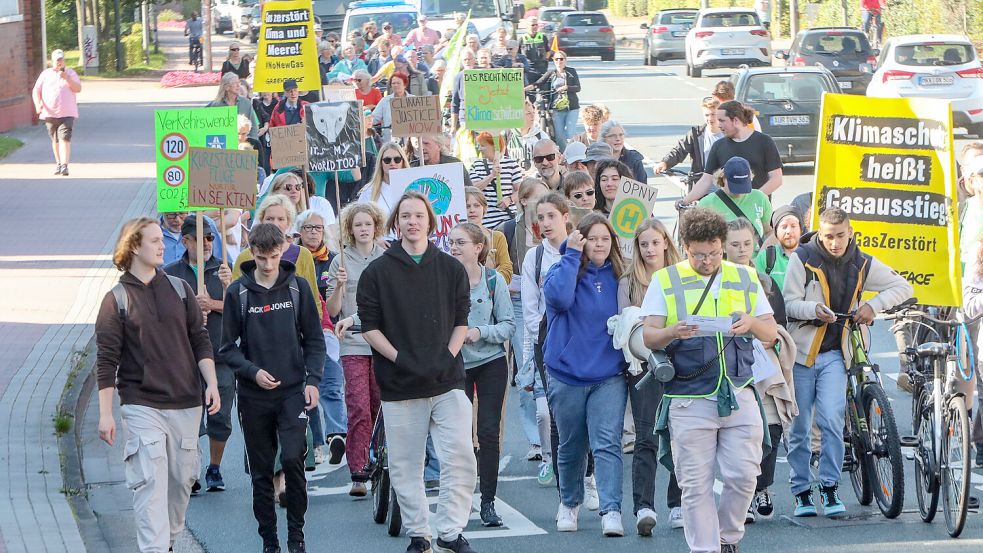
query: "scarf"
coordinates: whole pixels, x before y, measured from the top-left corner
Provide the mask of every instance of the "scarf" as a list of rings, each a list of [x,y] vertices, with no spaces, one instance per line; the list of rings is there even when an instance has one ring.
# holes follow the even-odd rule
[[[312,258],[317,262],[323,262],[328,260],[329,254],[328,248],[323,241],[318,248],[311,250]]]

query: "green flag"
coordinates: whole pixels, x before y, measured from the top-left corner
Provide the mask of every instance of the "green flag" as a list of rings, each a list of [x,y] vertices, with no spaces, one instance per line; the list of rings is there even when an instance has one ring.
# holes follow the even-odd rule
[[[470,9],[467,16],[462,24],[456,31],[450,40],[447,47],[447,54],[443,57],[447,62],[447,68],[439,92],[439,105],[444,106],[452,92],[452,88],[457,76],[461,69],[461,62],[462,46],[464,45],[467,35],[467,30],[470,20],[471,13]],[[456,118],[456,113],[451,115]]]

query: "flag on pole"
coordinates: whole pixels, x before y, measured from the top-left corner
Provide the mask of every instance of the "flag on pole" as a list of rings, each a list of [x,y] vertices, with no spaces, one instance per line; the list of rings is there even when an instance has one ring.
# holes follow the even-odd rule
[[[551,39],[550,50],[554,53],[559,53],[560,49],[558,43],[558,34],[554,34],[552,40]]]
[[[439,105],[444,106],[451,94],[456,77],[461,71],[461,57],[463,50],[463,46],[467,36],[467,29],[470,22],[471,11],[469,11],[465,20],[450,39],[445,57],[447,64],[446,72],[439,91]],[[453,118],[457,114],[452,114]]]

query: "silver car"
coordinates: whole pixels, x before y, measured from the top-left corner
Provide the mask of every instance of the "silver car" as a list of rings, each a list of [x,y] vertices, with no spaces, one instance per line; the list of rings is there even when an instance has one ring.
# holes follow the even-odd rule
[[[596,11],[573,11],[565,12],[556,33],[558,37],[558,48],[569,56],[600,56],[602,61],[614,61],[616,54],[616,39],[613,28],[609,23],[604,14]]]
[[[643,65],[657,65],[659,61],[674,59],[685,59],[685,37],[695,21],[699,10],[694,8],[660,10],[653,18],[651,24],[642,24],[641,29],[646,30],[643,49]]]

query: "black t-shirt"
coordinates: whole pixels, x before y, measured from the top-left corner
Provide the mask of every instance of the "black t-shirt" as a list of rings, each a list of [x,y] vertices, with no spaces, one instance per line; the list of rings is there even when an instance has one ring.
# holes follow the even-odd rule
[[[755,130],[747,139],[741,142],[737,142],[729,138],[723,138],[715,142],[711,148],[704,171],[711,174],[722,168],[729,159],[736,156],[745,158],[749,162],[753,175],[752,184],[754,189],[760,189],[768,180],[768,172],[783,167],[777,147],[773,139],[767,135]]]

